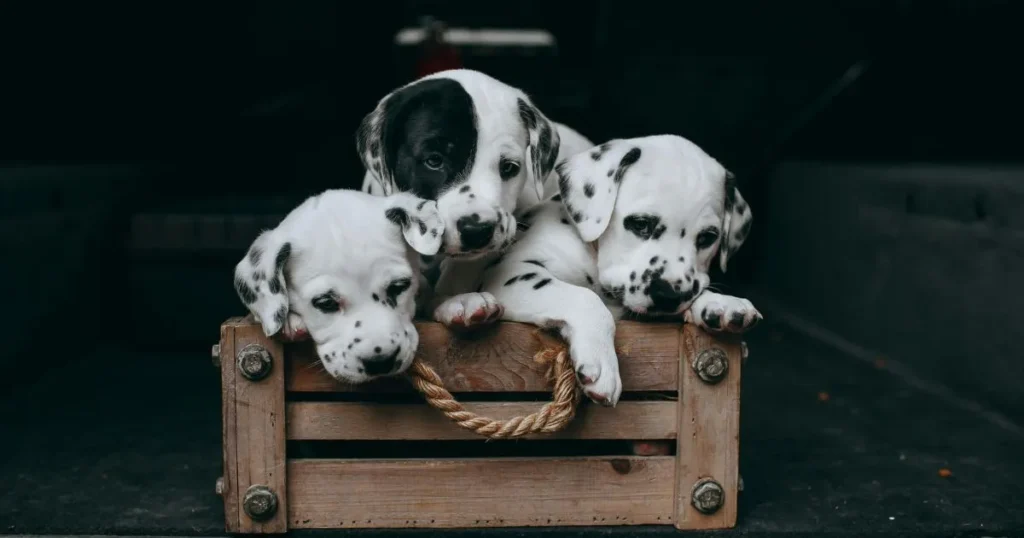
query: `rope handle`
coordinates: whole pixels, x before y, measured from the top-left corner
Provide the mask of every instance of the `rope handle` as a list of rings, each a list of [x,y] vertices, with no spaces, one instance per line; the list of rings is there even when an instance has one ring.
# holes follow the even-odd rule
[[[545,377],[553,382],[552,401],[545,403],[537,412],[507,419],[495,419],[481,416],[468,410],[451,395],[435,370],[417,356],[409,370],[409,377],[415,389],[423,395],[429,405],[439,410],[459,426],[490,439],[514,439],[537,433],[553,433],[564,429],[574,418],[580,399],[575,370],[564,346],[554,346],[540,351],[533,357],[536,362],[550,364]],[[544,341],[535,331],[534,336]]]

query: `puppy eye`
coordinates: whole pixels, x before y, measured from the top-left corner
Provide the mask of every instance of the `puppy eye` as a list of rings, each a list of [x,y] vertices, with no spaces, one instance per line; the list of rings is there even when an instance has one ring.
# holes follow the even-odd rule
[[[403,278],[395,280],[388,285],[385,291],[385,294],[389,302],[393,304],[397,302],[397,298],[403,293],[411,287],[411,278]]]
[[[519,163],[512,161],[504,160],[499,164],[499,169],[500,175],[502,179],[509,179],[516,176],[519,173],[520,167]]]
[[[623,223],[624,228],[638,237],[645,240],[650,239],[656,231],[659,222],[658,218],[647,215],[630,215],[624,218]]]
[[[340,305],[337,299],[329,292],[320,295],[312,299],[312,305],[323,313],[333,313],[340,310]]]
[[[696,238],[696,245],[699,250],[703,250],[712,246],[719,237],[719,233],[717,229],[709,228],[701,231]]]
[[[444,163],[444,158],[439,154],[435,153],[429,155],[423,162],[426,167],[432,170],[440,170]]]

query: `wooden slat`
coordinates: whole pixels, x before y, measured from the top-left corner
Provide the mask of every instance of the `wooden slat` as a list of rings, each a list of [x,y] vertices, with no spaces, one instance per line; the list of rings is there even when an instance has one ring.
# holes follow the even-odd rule
[[[320,402],[292,402],[287,404],[287,436],[292,440],[459,440],[483,438],[456,425],[437,410],[425,404],[396,404]],[[573,421],[564,431],[535,437],[542,439],[675,439],[677,424],[677,404],[673,401],[622,401],[613,409],[590,405],[581,407]],[[469,410],[491,418],[507,418],[531,413],[540,408],[543,402],[477,402],[465,404]]]
[[[285,460],[285,420],[283,350],[281,345],[266,338],[258,325],[239,319],[229,321],[222,327],[224,338],[221,366],[224,409],[225,490],[224,495],[227,532],[235,533],[282,533],[287,531],[287,515],[288,498]],[[258,381],[250,381],[241,375],[236,364],[237,353],[250,343],[259,343],[267,348],[274,360],[274,367],[266,378]],[[254,521],[242,510],[243,498],[251,485],[267,485],[277,496],[278,510],[272,519],[260,522]]]
[[[549,338],[545,344],[536,336],[538,328],[526,324],[503,322],[470,336],[455,335],[439,323],[421,322],[416,324],[420,335],[419,353],[440,375],[447,389],[453,392],[549,392],[550,386],[544,377],[545,366],[534,361],[534,355],[544,347],[549,346],[556,341]],[[677,389],[679,346],[679,324],[663,323],[644,323],[623,321],[617,324],[616,339],[624,391],[673,391]],[[339,383],[325,373],[319,364],[310,343],[288,345],[289,363],[287,386],[290,392],[405,392],[413,390],[404,379],[380,380],[357,386]]]
[[[625,458],[521,458],[422,460],[288,460],[289,497],[289,528],[361,528],[553,526],[671,524],[673,507],[674,457]]]
[[[679,365],[681,389],[679,398],[675,508],[675,526],[680,529],[721,529],[735,527],[737,515],[739,431],[741,361],[740,341],[736,338],[727,336],[712,336],[694,326],[686,324],[680,332],[682,355]],[[703,382],[692,369],[692,360],[700,351],[716,346],[725,351],[728,359],[728,370],[725,378],[713,385]],[[724,489],[724,503],[717,512],[707,515],[698,512],[691,504],[691,493],[695,482],[704,477],[714,478]]]

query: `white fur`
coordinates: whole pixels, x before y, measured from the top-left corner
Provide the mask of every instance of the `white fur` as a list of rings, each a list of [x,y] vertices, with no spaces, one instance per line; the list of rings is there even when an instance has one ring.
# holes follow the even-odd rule
[[[413,322],[419,285],[419,254],[436,254],[444,226],[434,202],[403,193],[381,198],[352,190],[330,190],[308,199],[289,213],[276,228],[263,232],[235,268],[235,290],[269,336],[280,333],[286,340],[311,336],[324,369],[337,379],[353,383],[363,382],[378,376],[403,373],[411,363],[419,340]],[[366,359],[382,355],[395,357],[395,368],[389,372],[369,373]],[[340,306],[336,312],[324,312],[313,304],[327,292]],[[388,301],[388,286],[402,279],[409,279],[409,288]]]
[[[628,312],[648,315],[652,300],[645,296],[644,271],[659,272],[666,281],[679,286],[697,286],[694,297],[679,302],[678,309],[663,314],[679,316],[708,330],[744,332],[762,317],[749,301],[708,291],[710,262],[723,245],[721,238],[698,252],[694,241],[701,228],[719,228],[721,237],[728,237],[730,252],[738,249],[744,239],[738,231],[749,228],[751,213],[737,190],[732,211],[726,211],[727,172],[720,164],[683,137],[665,135],[613,141],[572,156],[559,170],[564,175],[560,182],[562,202],[547,201],[518,214],[524,228],[499,264],[485,271],[482,290],[491,293],[505,307],[502,319],[557,328],[567,341],[586,393],[594,400],[614,406],[622,391],[614,342],[615,320]],[[665,228],[656,239],[641,240],[623,228],[624,217],[638,212],[659,215]],[[640,157],[620,172],[624,157],[637,147]],[[730,325],[731,315],[741,322]]]

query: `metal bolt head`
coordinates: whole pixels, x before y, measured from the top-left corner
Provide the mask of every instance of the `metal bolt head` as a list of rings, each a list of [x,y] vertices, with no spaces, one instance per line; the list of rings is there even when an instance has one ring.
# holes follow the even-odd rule
[[[275,493],[267,487],[262,485],[253,485],[247,490],[243,500],[243,509],[250,518],[257,521],[265,521],[271,519],[276,512],[278,503],[277,497]]]
[[[722,487],[718,482],[711,478],[704,478],[697,481],[694,486],[691,493],[691,503],[695,509],[704,514],[711,514],[717,511],[724,503],[724,491]]]
[[[725,352],[719,348],[709,348],[698,353],[692,364],[693,369],[702,380],[709,384],[715,384],[724,379],[728,371],[728,358]]]
[[[225,489],[225,483],[223,477],[218,477],[215,484],[215,491],[218,496],[223,496]]]
[[[266,377],[272,371],[272,359],[269,353],[262,345],[256,344],[249,344],[242,349],[238,354],[237,359],[237,365],[243,376],[252,381],[257,381]]]
[[[215,367],[219,368],[221,363],[220,355],[221,351],[221,347],[219,343],[213,345],[211,349],[211,358],[212,362]]]

